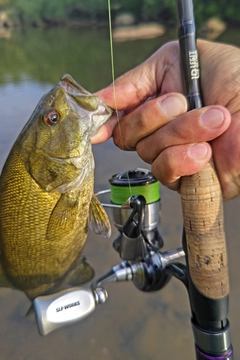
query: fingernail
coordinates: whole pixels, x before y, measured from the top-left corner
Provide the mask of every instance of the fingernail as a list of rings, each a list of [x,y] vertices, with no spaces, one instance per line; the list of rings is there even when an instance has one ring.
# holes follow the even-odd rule
[[[210,109],[201,114],[200,119],[201,124],[206,128],[214,129],[217,128],[221,126],[224,120],[224,115],[222,111],[218,109]]]
[[[199,143],[191,145],[188,149],[188,154],[192,159],[197,160],[204,160],[206,157],[208,153],[208,148],[206,144]]]
[[[184,97],[176,96],[168,96],[160,101],[159,105],[162,111],[167,117],[172,118],[173,118],[187,111],[187,104],[185,99]]]

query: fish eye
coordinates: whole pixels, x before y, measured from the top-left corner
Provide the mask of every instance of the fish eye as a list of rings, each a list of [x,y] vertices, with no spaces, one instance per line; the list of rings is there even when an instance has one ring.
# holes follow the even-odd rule
[[[55,110],[50,111],[49,113],[45,114],[44,119],[43,119],[45,124],[49,126],[52,126],[57,124],[60,118],[60,117],[59,113]]]

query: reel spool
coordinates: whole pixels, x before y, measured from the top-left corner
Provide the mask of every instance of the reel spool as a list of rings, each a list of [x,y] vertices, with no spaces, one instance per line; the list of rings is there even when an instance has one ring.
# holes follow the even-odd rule
[[[160,221],[160,190],[159,183],[149,170],[137,168],[132,170],[126,171],[113,175],[111,179],[109,179],[111,196],[111,203],[118,205],[124,205],[131,196],[139,195],[143,195],[146,201],[143,226],[143,231],[150,232],[156,228]],[[131,212],[131,209],[119,206],[113,208],[113,220],[116,227],[121,231]]]
[[[132,212],[132,210],[128,204],[129,197],[130,198],[137,195],[142,195],[146,201],[144,208],[144,215],[142,227],[145,236],[153,247],[161,248],[163,246],[163,242],[159,232],[158,232],[157,227],[160,221],[160,211],[161,207],[160,202],[160,188],[158,180],[154,177],[152,173],[145,169],[137,168],[113,175],[111,179],[109,179],[110,187],[111,203],[115,205],[112,210],[114,224],[121,234],[123,231],[123,227],[129,218]],[[117,238],[113,245],[116,250],[119,251],[119,247],[118,245],[119,239]]]

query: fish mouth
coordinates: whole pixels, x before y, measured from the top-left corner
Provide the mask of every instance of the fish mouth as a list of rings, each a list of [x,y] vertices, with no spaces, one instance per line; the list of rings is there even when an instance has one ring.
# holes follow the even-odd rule
[[[81,110],[87,111],[93,114],[93,113],[97,112],[98,113],[101,107],[101,103],[100,99],[96,96],[93,95],[85,89],[78,84],[71,76],[67,74],[62,77],[59,83],[59,84],[67,95],[70,100],[77,111],[81,113],[83,111]],[[112,111],[104,104],[102,107],[101,112],[102,110],[105,114],[107,113],[111,115]],[[77,109],[76,107],[77,104]]]
[[[102,112],[109,117],[112,115],[113,110],[101,101],[98,97],[99,96],[94,95],[89,92],[84,88],[77,83],[69,74],[65,74],[60,80],[59,84],[63,89],[70,97],[73,101],[74,101],[81,107],[88,111],[93,112],[100,111]]]
[[[75,109],[81,119],[88,119],[88,132],[89,138],[94,134],[95,134],[100,127],[102,125],[111,117],[113,110],[109,108],[106,104],[104,104],[98,96],[92,94],[86,90],[81,86],[68,74],[65,74],[60,80],[59,85],[63,90],[66,94],[72,105]]]
[[[61,77],[59,85],[65,90],[65,92],[74,97],[74,96],[79,95],[91,96],[92,94],[85,89],[76,82],[69,74],[66,74]]]

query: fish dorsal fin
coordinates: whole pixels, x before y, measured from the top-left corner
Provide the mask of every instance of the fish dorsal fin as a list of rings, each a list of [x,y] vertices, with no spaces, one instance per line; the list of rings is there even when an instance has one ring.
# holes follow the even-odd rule
[[[110,237],[111,235],[111,228],[109,220],[107,215],[103,207],[95,195],[93,195],[90,206],[89,213],[89,228],[96,233],[102,235],[106,237]]]

